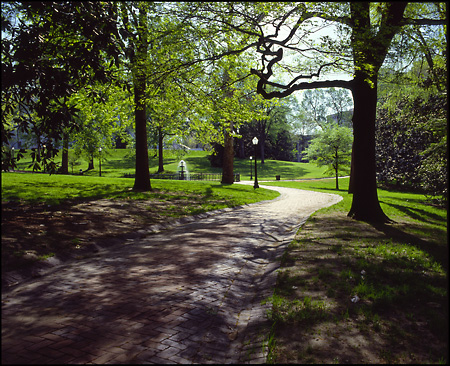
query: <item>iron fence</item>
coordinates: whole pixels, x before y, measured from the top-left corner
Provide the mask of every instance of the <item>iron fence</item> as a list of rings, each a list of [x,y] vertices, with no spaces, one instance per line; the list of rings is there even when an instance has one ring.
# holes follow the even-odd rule
[[[182,178],[181,173],[168,174],[164,173],[160,173],[158,174],[150,174],[150,179],[158,179],[181,180],[187,180],[210,181],[222,181],[222,173],[187,173],[189,174],[184,173]],[[240,179],[240,173],[234,173],[234,181],[239,183]],[[127,178],[134,178],[136,174],[125,174],[124,177]]]

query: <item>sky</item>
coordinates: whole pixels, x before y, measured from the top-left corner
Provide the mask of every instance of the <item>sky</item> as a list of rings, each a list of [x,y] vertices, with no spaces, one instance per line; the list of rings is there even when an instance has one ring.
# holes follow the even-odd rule
[[[335,40],[338,42],[336,27],[327,22],[328,26],[324,26],[325,22],[320,19],[316,18],[318,25],[309,29],[316,30],[313,34],[314,37],[310,37],[314,40],[319,40],[320,37],[327,36]],[[328,71],[322,72],[320,78],[315,78],[311,80],[351,80],[353,76],[348,73]],[[288,35],[289,29],[285,28],[282,28],[279,35],[278,39],[284,39]],[[300,103],[303,98],[304,91],[299,90],[293,93]],[[287,55],[282,59],[288,63],[294,62],[294,56],[289,56]],[[291,76],[286,74],[282,79],[286,84],[296,76]],[[310,79],[304,79],[307,83]],[[300,34],[299,30],[297,34]],[[308,54],[307,52],[304,54]]]

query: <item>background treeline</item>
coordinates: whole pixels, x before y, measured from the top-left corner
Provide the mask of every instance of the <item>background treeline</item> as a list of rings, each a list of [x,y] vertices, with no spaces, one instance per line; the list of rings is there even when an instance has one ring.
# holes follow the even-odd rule
[[[448,148],[447,144],[448,126],[447,73],[446,64],[444,58],[439,55],[433,58],[431,63],[415,63],[409,72],[398,75],[391,74],[383,76],[384,83],[379,98],[379,105],[376,123],[376,145],[377,179],[379,183],[399,189],[420,191],[434,197],[438,201],[447,204],[448,198]]]

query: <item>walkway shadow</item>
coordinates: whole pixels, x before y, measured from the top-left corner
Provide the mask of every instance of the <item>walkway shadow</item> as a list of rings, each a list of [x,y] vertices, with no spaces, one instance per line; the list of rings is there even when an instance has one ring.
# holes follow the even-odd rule
[[[19,354],[8,352],[7,345],[3,349],[2,362],[38,363],[53,362],[56,348],[63,344],[68,353],[76,356],[77,362],[97,362],[142,363],[167,361],[188,362],[239,362],[247,338],[243,328],[236,328],[242,309],[250,309],[261,300],[258,287],[261,280],[258,276],[245,280],[237,280],[244,269],[253,274],[254,268],[246,264],[248,255],[266,260],[270,249],[254,250],[255,241],[264,240],[264,234],[255,234],[254,241],[242,241],[249,231],[237,229],[246,225],[244,214],[232,213],[230,217],[182,225],[145,238],[137,242],[125,241],[108,248],[106,252],[71,263],[16,291],[11,291],[12,304],[3,307],[3,338],[6,345],[27,337],[43,337],[47,343],[41,347],[30,347]],[[245,346],[258,347],[252,341]]]

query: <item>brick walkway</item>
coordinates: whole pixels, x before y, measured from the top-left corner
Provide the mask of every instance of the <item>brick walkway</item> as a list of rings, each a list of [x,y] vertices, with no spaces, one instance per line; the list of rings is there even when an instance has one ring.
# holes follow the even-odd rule
[[[158,233],[149,230],[144,238],[132,240],[104,249],[95,255],[59,266],[40,278],[23,283],[2,295],[2,363],[239,363],[264,363],[266,356],[265,344],[270,326],[266,317],[267,306],[260,302],[272,294],[279,262],[275,259],[280,256],[300,225],[318,208],[331,205],[341,200],[340,196],[268,186],[283,194],[275,200],[197,217],[195,221],[181,223]]]

